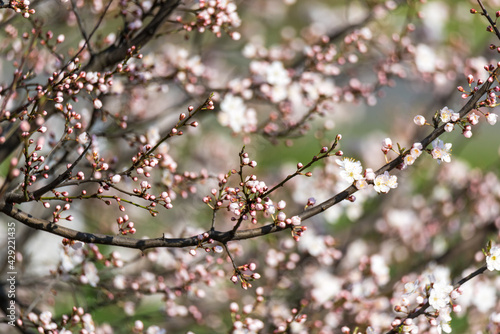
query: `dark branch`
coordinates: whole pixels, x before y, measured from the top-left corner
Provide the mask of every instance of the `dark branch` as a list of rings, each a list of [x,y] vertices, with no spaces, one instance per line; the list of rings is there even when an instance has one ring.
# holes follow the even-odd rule
[[[0,211],[13,218],[33,228],[42,230],[70,239],[90,243],[113,245],[144,250],[144,249],[158,247],[186,247],[198,245],[199,241],[196,236],[187,238],[169,239],[165,238],[147,239],[140,240],[128,237],[106,235],[81,232],[66,228],[52,222],[33,217],[12,206],[12,204],[2,202],[0,205]],[[273,223],[258,228],[234,232],[233,230],[223,232],[212,230],[208,231],[209,237],[214,240],[224,243],[231,241],[254,238],[281,231],[289,228],[279,228]],[[357,188],[353,184],[343,191],[315,207],[309,208],[298,215],[303,221],[323,212],[332,206],[344,200],[353,193],[357,192]],[[500,71],[500,66],[491,74],[490,79],[484,83],[478,91],[474,93],[470,99],[459,112],[461,118],[472,110],[478,107],[478,103],[481,98],[491,87]],[[424,148],[445,132],[443,124],[437,128],[420,142]],[[393,169],[403,161],[403,156],[400,156],[379,169],[376,173],[377,175]]]
[[[30,199],[25,199],[24,194],[18,193],[9,193],[7,196],[6,201],[9,202],[19,203],[29,201],[35,199],[35,200],[39,199],[42,195],[56,187],[66,180],[71,176],[71,173],[74,168],[80,161],[85,155],[93,143],[90,141],[88,145],[81,154],[69,168],[48,184],[36,190],[30,194]]]
[[[138,239],[130,237],[108,235],[97,233],[87,233],[74,230],[43,219],[37,218],[16,208],[10,203],[0,202],[0,211],[12,218],[32,228],[45,231],[68,239],[81,241],[87,243],[110,245],[132,248],[143,250],[150,248],[164,247],[175,248],[181,248],[199,245],[199,240],[197,236],[182,238],[163,238],[163,237],[152,239]],[[237,232],[233,235],[232,231],[221,232],[213,230],[208,232],[210,238],[216,241],[223,243],[233,240],[240,240],[253,238],[283,230],[272,224],[258,228]]]
[[[165,21],[175,8],[180,4],[180,0],[168,0],[163,3],[158,12],[147,26],[136,36],[130,40],[124,39],[122,43],[117,46],[113,45],[93,56],[91,58],[89,62],[84,69],[86,71],[94,71],[97,69],[105,69],[117,63],[125,58],[129,49],[133,46],[141,48],[153,38],[157,30]]]

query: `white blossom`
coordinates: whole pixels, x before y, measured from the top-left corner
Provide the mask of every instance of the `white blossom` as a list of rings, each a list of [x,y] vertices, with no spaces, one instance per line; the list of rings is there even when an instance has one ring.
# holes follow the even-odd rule
[[[92,287],[96,287],[98,282],[99,282],[100,278],[99,278],[97,269],[94,263],[90,262],[86,262],[83,267],[85,275],[88,281],[88,284],[92,286]]]
[[[489,254],[486,258],[487,268],[491,271],[496,270],[500,270],[500,247],[497,246],[493,246],[490,250]]]
[[[433,307],[434,309],[439,310],[446,308],[449,306],[451,298],[450,299],[450,294],[453,290],[453,286],[440,281],[434,283],[430,291],[429,298],[429,305]]]
[[[436,62],[437,58],[434,50],[427,45],[423,44],[419,44],[416,48],[415,53],[415,60],[417,68],[420,72],[431,73],[435,72],[436,68]]]
[[[291,81],[287,71],[284,67],[282,62],[278,61],[273,61],[266,69],[266,80],[269,84],[277,86],[283,86],[288,85]]]
[[[376,177],[374,181],[374,189],[379,193],[385,193],[389,192],[391,188],[396,188],[398,185],[397,180],[397,176],[393,175],[390,175],[387,171],[383,173],[385,174],[381,174]]]
[[[452,113],[453,115],[454,111],[450,109],[446,106],[440,110],[440,117],[442,122],[446,123],[451,121]]]
[[[448,162],[448,164],[451,160],[451,153],[450,155],[452,145],[453,144],[449,143],[444,144],[440,139],[437,139],[432,142],[433,148],[431,152],[431,154],[433,158],[438,160],[438,164],[442,161]]]
[[[337,158],[336,163],[343,169],[340,173],[341,177],[350,183],[352,183],[356,180],[359,180],[363,178],[363,169],[361,163],[351,158],[345,158],[341,160]]]
[[[235,133],[243,132],[250,132],[256,128],[257,122],[256,114],[255,110],[251,108],[247,108],[242,98],[231,94],[227,94],[224,98],[220,105],[221,111],[218,115],[218,120],[222,125],[230,127]]]
[[[496,124],[498,116],[497,114],[493,113],[487,113],[486,116],[487,122],[491,125],[492,125]]]

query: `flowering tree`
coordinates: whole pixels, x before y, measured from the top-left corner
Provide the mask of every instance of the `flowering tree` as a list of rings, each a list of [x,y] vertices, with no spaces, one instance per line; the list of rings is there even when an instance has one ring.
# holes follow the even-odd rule
[[[39,333],[400,333],[499,332],[500,324],[499,282],[494,272],[500,270],[500,246],[495,245],[500,225],[500,187],[497,152],[498,130],[488,127],[496,123],[500,65],[495,56],[500,52],[500,33],[496,26],[500,1],[459,1],[270,1],[234,2],[230,0],[36,1],[1,2],[0,169],[0,209],[4,228],[1,294],[2,332]]]

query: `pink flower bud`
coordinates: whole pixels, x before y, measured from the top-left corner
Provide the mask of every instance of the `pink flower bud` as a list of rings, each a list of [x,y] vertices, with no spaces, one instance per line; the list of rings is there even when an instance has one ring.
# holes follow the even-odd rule
[[[239,310],[239,305],[237,303],[233,302],[230,305],[230,311],[233,313],[237,313]]]
[[[286,218],[286,214],[283,212],[279,212],[277,216],[277,220],[281,222],[284,222]]]
[[[374,180],[376,176],[372,168],[367,168],[365,171],[364,176],[367,181],[372,181]]]
[[[103,105],[101,101],[100,100],[96,98],[95,100],[94,98],[93,104],[95,109],[101,109]]]
[[[382,142],[382,147],[387,149],[391,149],[392,147],[392,140],[389,138],[385,138]]]
[[[418,115],[414,117],[414,120],[413,120],[416,125],[421,126],[425,125],[426,121],[426,120],[423,116],[419,115]]]

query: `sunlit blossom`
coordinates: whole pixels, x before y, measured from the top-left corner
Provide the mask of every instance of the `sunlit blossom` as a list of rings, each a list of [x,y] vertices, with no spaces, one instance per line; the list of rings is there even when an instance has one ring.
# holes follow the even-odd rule
[[[451,329],[450,323],[452,319],[450,315],[450,307],[446,307],[448,308],[441,309],[439,313],[439,317],[438,318],[437,317],[438,323],[437,329],[439,334],[443,333],[441,332],[447,333],[451,333],[452,331],[452,327]]]
[[[383,173],[385,174],[381,174],[376,177],[374,181],[374,189],[379,193],[385,193],[389,192],[391,188],[396,188],[398,184],[397,181],[397,176],[393,175],[390,175],[387,171]]]
[[[257,122],[255,110],[251,108],[247,108],[242,98],[231,94],[227,94],[223,100],[220,105],[221,111],[218,115],[218,120],[222,125],[230,127],[234,132],[238,133],[243,131],[248,132],[253,130],[256,126]]]
[[[431,73],[435,72],[436,68],[436,64],[437,58],[434,50],[425,44],[420,44],[416,46],[415,55],[415,60],[417,68],[420,72]]]
[[[446,123],[451,121],[452,112],[453,114],[454,112],[454,111],[450,109],[446,106],[440,110],[439,114],[442,122]]]
[[[364,188],[368,187],[368,184],[366,180],[365,179],[355,180],[355,185],[358,190],[364,189]]]
[[[339,175],[344,179],[350,183],[352,183],[356,180],[359,180],[363,178],[363,171],[362,167],[361,162],[355,160],[351,158],[344,158],[341,160],[337,158],[336,162],[342,170]]]
[[[87,144],[89,140],[89,137],[87,132],[85,132],[81,133],[78,137],[78,142],[82,144],[83,145]]]
[[[450,294],[453,290],[453,286],[452,286],[441,281],[434,283],[430,291],[429,298],[429,305],[433,307],[434,309],[439,310],[443,309],[447,307],[451,301]]]
[[[475,125],[479,123],[479,120],[480,116],[474,112],[473,112],[471,113],[470,113],[467,119],[471,125]]]
[[[486,119],[489,124],[492,125],[496,124],[498,116],[497,114],[493,113],[487,113],[486,115]]]
[[[423,147],[421,143],[418,142],[413,144],[411,150],[410,148],[410,153],[414,158],[418,158],[422,153]]]
[[[452,144],[450,143],[442,143],[444,142],[439,139],[437,139],[432,142],[433,148],[431,152],[432,157],[437,160],[439,164],[442,161],[450,163],[451,159],[451,150]]]
[[[487,257],[486,256],[486,261],[488,270],[492,271],[495,270],[500,270],[500,247],[498,246],[493,246],[490,250],[490,251]]]
[[[404,156],[403,160],[406,165],[412,165],[416,159],[413,155],[409,154],[405,156]]]
[[[277,86],[283,86],[289,84],[290,82],[291,81],[287,71],[284,67],[282,62],[278,61],[273,61],[266,69],[266,79],[269,84]]]

